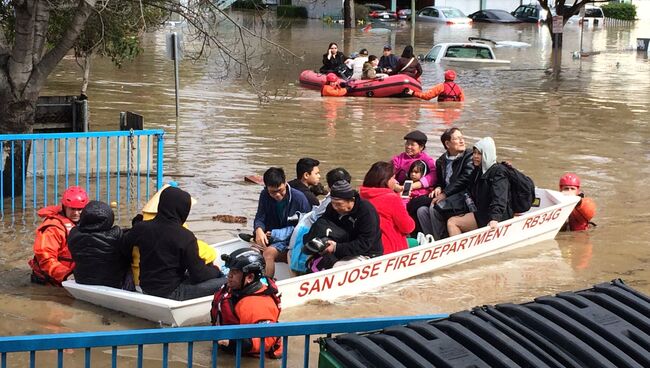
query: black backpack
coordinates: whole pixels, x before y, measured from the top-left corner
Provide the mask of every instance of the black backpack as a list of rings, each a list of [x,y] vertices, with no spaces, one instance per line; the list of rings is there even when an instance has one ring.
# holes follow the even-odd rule
[[[508,163],[503,161],[502,164],[506,169],[507,174],[510,186],[510,204],[514,213],[522,213],[528,211],[532,206],[535,201],[535,185],[532,179],[521,172]]]

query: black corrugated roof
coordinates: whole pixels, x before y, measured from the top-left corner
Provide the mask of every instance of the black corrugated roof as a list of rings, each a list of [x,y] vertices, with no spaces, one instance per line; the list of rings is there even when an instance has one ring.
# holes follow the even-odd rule
[[[342,335],[321,340],[321,346],[344,367],[385,367],[390,368],[409,367],[580,367],[650,367],[650,298],[624,284],[621,279],[599,284],[590,289],[536,298],[533,302],[518,305],[510,303],[480,307],[452,314],[445,319],[389,327],[379,332]]]

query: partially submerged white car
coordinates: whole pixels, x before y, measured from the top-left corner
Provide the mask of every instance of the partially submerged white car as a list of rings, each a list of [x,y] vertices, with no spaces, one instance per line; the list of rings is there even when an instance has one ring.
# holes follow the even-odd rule
[[[505,60],[497,59],[491,47],[483,43],[471,42],[473,43],[441,43],[434,46],[427,54],[422,57],[423,61],[428,61],[436,63],[457,63],[481,66],[498,66],[511,64],[509,60]]]

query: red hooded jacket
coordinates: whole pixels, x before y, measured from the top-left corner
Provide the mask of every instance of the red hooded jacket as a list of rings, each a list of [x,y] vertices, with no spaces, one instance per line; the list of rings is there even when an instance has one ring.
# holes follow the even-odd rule
[[[375,208],[379,216],[382,241],[385,254],[399,251],[407,248],[406,235],[410,233],[414,230],[415,226],[414,220],[410,217],[399,195],[389,188],[383,188],[367,187],[361,186],[359,191],[360,197],[369,201]]]
[[[46,284],[59,285],[71,274],[74,268],[74,263],[68,247],[67,240],[68,235],[71,229],[75,226],[73,222],[62,214],[62,208],[60,205],[44,207],[37,212],[38,216],[44,218],[43,222],[37,229],[33,247],[34,253],[34,258],[28,262],[33,271],[33,276],[41,282]]]

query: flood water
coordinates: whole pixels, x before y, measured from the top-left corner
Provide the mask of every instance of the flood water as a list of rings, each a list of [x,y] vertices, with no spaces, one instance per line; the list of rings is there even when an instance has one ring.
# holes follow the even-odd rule
[[[262,56],[269,68],[267,90],[282,97],[263,104],[248,84],[235,78],[215,79],[220,74],[211,63],[181,61],[181,117],[175,118],[173,68],[164,55],[165,31],[147,36],[142,56],[118,69],[107,60],[94,59],[89,90],[92,130],[117,130],[119,112],[129,110],[145,115],[145,127],[165,129],[165,180],[175,180],[199,200],[188,221],[198,238],[212,243],[230,238],[251,226],[260,187],[243,182],[244,175],[261,174],[270,166],[282,166],[292,177],[297,159],[307,156],[321,160],[321,173],[340,165],[350,171],[357,186],[372,163],[389,159],[403,149],[403,135],[416,128],[429,134],[428,153],[435,158],[443,152],[438,136],[450,126],[460,127],[470,144],[487,135],[496,139],[498,160],[508,160],[531,176],[539,187],[556,189],[559,177],[568,170],[580,174],[584,191],[597,202],[596,228],[584,233],[560,233],[556,239],[414,278],[398,284],[333,303],[316,303],[283,311],[283,321],[422,314],[452,312],[485,304],[526,301],[536,296],[587,287],[619,277],[642,292],[650,293],[650,218],[648,180],[650,173],[650,63],[645,55],[629,50],[637,37],[650,34],[648,22],[631,27],[610,27],[584,30],[583,49],[602,53],[577,60],[570,55],[580,47],[579,27],[568,23],[564,35],[563,71],[558,81],[549,76],[551,41],[547,28],[534,25],[475,25],[463,28],[417,24],[415,53],[426,53],[434,43],[464,41],[470,36],[531,43],[529,48],[497,48],[497,57],[513,61],[508,69],[457,69],[457,82],[464,88],[467,101],[463,104],[441,104],[413,99],[321,98],[319,93],[296,85],[300,70],[317,68],[329,42],[336,41],[346,54],[364,48],[379,56],[383,45],[390,42],[398,54],[410,40],[410,26],[401,24],[370,32],[344,31],[341,25],[329,25],[315,20],[292,23],[273,22],[266,35],[304,58],[286,60],[273,52]],[[156,326],[152,323],[74,300],[61,290],[30,285],[28,263],[37,220],[30,215],[16,219],[5,216],[2,234],[0,293],[0,334],[7,335],[143,328]],[[52,76],[46,94],[77,94],[81,75],[74,61],[66,59]],[[423,86],[428,87],[442,81],[443,67],[424,63]],[[212,214],[244,215],[249,219],[246,227],[211,221]]]

